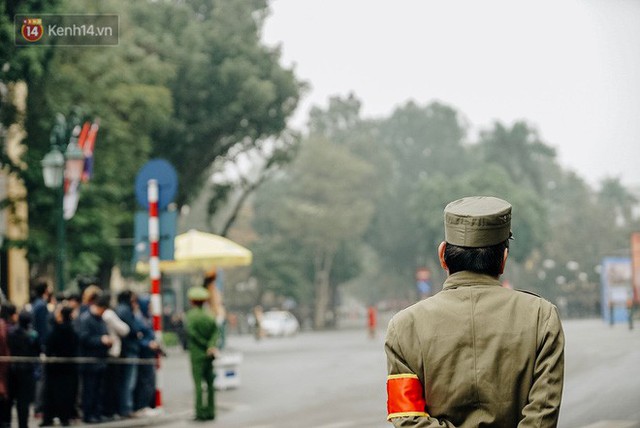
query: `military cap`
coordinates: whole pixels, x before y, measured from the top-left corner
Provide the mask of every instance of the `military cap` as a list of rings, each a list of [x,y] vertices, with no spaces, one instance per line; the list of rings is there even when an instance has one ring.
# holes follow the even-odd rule
[[[199,286],[196,286],[189,288],[187,295],[188,299],[192,301],[203,301],[208,300],[209,296],[209,294],[207,290],[203,287]]]
[[[488,247],[504,241],[511,237],[511,204],[499,198],[482,196],[474,196],[460,199],[449,203],[444,210],[445,241],[450,244],[465,247]]]

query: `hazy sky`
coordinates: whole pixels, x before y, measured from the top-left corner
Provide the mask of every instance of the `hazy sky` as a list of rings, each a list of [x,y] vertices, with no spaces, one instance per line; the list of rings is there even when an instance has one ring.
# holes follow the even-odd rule
[[[487,0],[273,0],[263,36],[268,45],[281,44],[284,65],[295,65],[296,75],[313,86],[299,108],[294,124],[303,125],[311,105],[325,106],[330,95],[347,95],[352,90],[363,102],[364,117],[387,116],[396,107],[411,99],[422,105],[437,100],[453,106],[465,115],[472,128],[472,134],[498,120],[508,124],[522,118],[536,126],[544,142],[557,149],[561,164],[577,172],[593,184],[605,176],[620,177],[625,185],[640,185],[640,0],[563,0],[545,1]]]

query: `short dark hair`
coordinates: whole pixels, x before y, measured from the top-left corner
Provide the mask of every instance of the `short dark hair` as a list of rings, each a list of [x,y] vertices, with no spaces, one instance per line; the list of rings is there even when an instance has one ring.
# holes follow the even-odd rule
[[[24,309],[19,313],[18,319],[18,323],[21,328],[26,329],[32,324],[32,314],[28,310]]]
[[[17,313],[17,309],[15,305],[13,303],[9,302],[4,302],[0,307],[0,318],[6,321],[9,321],[12,316]]]
[[[450,274],[462,271],[469,271],[494,276],[499,276],[501,272],[504,250],[509,247],[509,241],[507,240],[498,244],[487,247],[462,247],[447,243],[445,248],[444,259]]]
[[[70,293],[66,299],[66,300],[71,301],[81,302],[81,295],[78,293],[73,292],[75,293]]]
[[[117,302],[120,304],[124,304],[131,305],[131,301],[133,296],[133,292],[130,290],[122,290],[117,296]]]
[[[60,310],[61,315],[64,323],[67,323],[72,321],[72,316],[73,310],[71,307],[67,306],[62,306]]]
[[[33,286],[33,290],[34,290],[36,297],[42,297],[48,289],[49,288],[49,284],[47,280],[43,278],[38,278],[35,282]]]
[[[104,308],[109,308],[110,306],[110,301],[111,299],[108,293],[103,293],[99,295],[93,303],[94,304],[99,307]]]

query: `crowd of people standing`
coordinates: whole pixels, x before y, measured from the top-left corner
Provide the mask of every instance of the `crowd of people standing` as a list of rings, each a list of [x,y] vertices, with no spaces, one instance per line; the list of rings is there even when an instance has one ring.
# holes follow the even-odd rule
[[[19,428],[27,428],[31,407],[40,421],[40,426],[52,426],[56,418],[65,427],[78,418],[87,423],[96,423],[119,419],[136,417],[150,413],[155,406],[155,357],[161,350],[155,337],[149,312],[149,297],[126,290],[119,292],[114,306],[111,295],[95,284],[88,285],[81,294],[53,296],[52,289],[47,281],[41,280],[32,285],[33,300],[19,311],[11,302],[3,302],[0,308],[0,403],[0,428],[10,427],[13,409],[15,405]]]

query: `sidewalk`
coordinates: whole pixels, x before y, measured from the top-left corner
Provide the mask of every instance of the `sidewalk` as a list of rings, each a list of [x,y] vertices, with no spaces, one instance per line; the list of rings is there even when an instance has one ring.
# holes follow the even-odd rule
[[[188,418],[192,411],[184,411],[176,413],[170,413],[163,410],[156,415],[116,420],[95,424],[87,424],[81,421],[72,422],[71,426],[91,428],[99,427],[104,428],[144,427],[154,425],[162,425],[174,422],[179,419]],[[32,428],[39,427],[42,421],[41,418],[35,418],[32,413],[29,420],[29,427]],[[17,416],[14,411],[12,422],[12,427],[17,427],[18,425]],[[52,426],[60,426],[59,424],[55,424]]]
[[[104,428],[128,428],[154,426],[159,426],[177,421],[178,420],[187,418],[194,412],[190,410],[174,413],[169,413],[163,409],[157,414],[152,416],[148,416],[118,420],[96,424],[88,424],[80,423],[75,426],[91,428],[99,427]]]
[[[194,415],[193,402],[193,388],[189,365],[188,353],[177,347],[167,348],[167,357],[162,360],[163,374],[163,407],[155,414],[132,418],[116,420],[94,424],[87,424],[78,419],[71,426],[83,428],[128,428],[156,426],[160,426],[180,423],[181,425],[192,419]],[[234,406],[223,397],[228,392],[216,390],[216,409],[219,414],[231,411]],[[34,417],[32,406],[29,424],[30,428],[40,427],[41,419]],[[17,416],[14,409],[12,420],[12,427],[18,427]]]
[[[70,425],[85,428],[130,428],[154,426],[160,426],[178,422],[179,421],[190,421],[195,413],[192,409],[186,410],[178,410],[168,411],[164,408],[153,415],[124,419],[116,420],[94,424],[86,424],[80,420]],[[232,406],[227,403],[218,401],[216,403],[216,410],[219,412],[225,412],[231,410]],[[41,422],[41,418],[35,418],[32,413],[29,420],[29,427],[32,428],[38,427]],[[17,416],[14,409],[12,420],[12,427],[18,427]],[[53,426],[60,426],[58,423]]]

